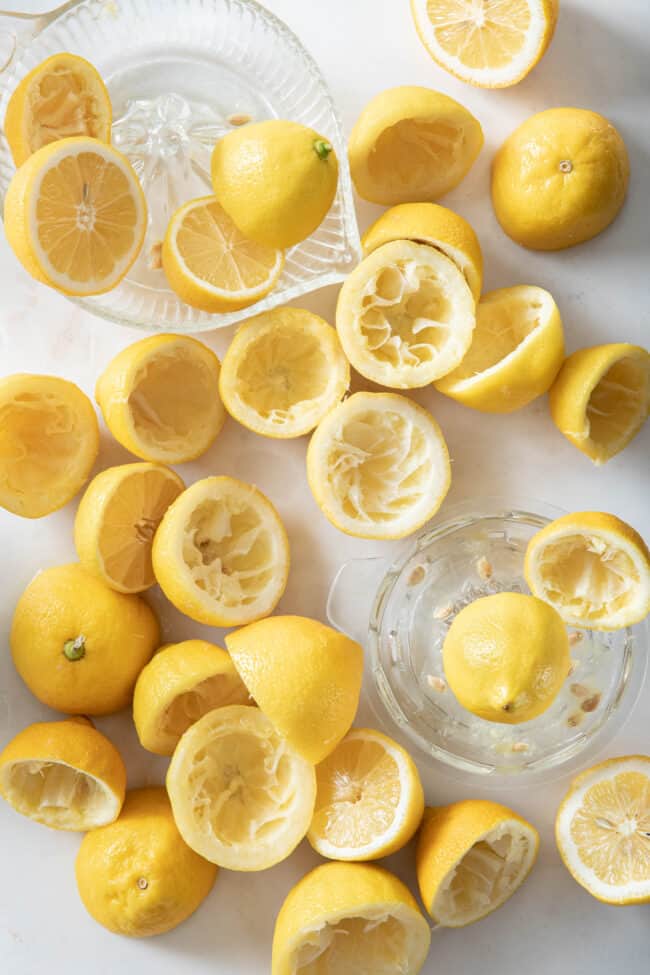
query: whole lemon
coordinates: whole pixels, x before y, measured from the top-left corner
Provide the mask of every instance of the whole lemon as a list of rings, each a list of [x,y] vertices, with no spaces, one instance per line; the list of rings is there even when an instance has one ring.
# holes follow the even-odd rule
[[[492,197],[495,213],[505,233],[522,246],[536,250],[559,250],[578,244],[596,236],[614,220],[623,205],[629,180],[629,159],[623,139],[615,127],[604,117],[593,111],[565,107],[546,110],[530,117],[507,138],[494,158],[492,172]]]
[[[229,133],[217,143],[212,155],[211,170],[214,189],[221,205],[242,233],[256,242],[280,249],[289,248],[311,235],[323,221],[335,197],[338,180],[338,159],[331,143],[312,129],[298,123],[275,119],[248,125]]]
[[[10,638],[13,659],[19,674],[35,696],[50,708],[69,714],[103,715],[117,711],[129,705],[137,677],[159,644],[159,625],[153,610],[139,596],[117,593],[76,563],[48,569],[39,573],[26,588],[19,600],[14,615]]]
[[[449,685],[461,705],[474,714],[488,721],[511,724],[527,721],[543,713],[557,696],[569,672],[570,664],[569,642],[565,625],[559,615],[550,605],[535,597],[518,593],[506,592],[477,599],[460,611],[453,621],[445,639],[443,650],[444,671]]]
[[[87,833],[80,846],[76,861],[77,886],[84,906],[95,920],[114,933],[135,937],[145,937],[163,933],[177,926],[194,912],[211,891],[219,869],[198,855],[185,844],[175,824],[169,799],[163,786],[128,791],[121,814],[115,822]]]

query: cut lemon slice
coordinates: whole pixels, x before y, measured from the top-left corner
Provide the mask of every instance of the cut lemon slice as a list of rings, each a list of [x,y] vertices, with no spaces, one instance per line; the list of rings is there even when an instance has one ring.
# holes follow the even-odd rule
[[[322,512],[335,527],[353,536],[378,539],[402,538],[419,528],[435,514],[447,494],[451,478],[448,450],[440,428],[431,415],[417,404],[399,394],[362,392],[355,394],[334,409],[321,423],[313,435],[307,452],[307,472],[310,488]]]
[[[157,754],[171,755],[183,733],[206,713],[217,708],[236,704],[243,705],[251,703],[249,694],[226,651],[203,640],[190,640],[161,648],[141,672],[135,687],[133,706],[134,723],[140,742],[144,748]]]
[[[424,796],[418,770],[410,756],[400,745],[378,731],[366,729],[354,729],[342,740],[337,747],[317,768],[317,795],[315,812],[308,835],[309,842],[320,855],[337,860],[373,860],[395,853],[410,841],[420,824],[424,809]]]
[[[190,727],[181,738],[171,760],[166,782],[176,823],[186,843],[207,860],[232,870],[254,871],[267,869],[288,857],[305,836],[313,813],[316,791],[315,770],[280,737],[267,717],[257,708],[234,705],[211,711]]]
[[[45,60],[24,77],[10,98],[5,118],[5,132],[16,166],[20,166],[31,155],[43,146],[66,137],[88,136],[106,143],[110,142],[112,111],[109,94],[97,70],[86,59],[64,52],[53,55]]]
[[[14,374],[0,379],[0,506],[23,517],[38,518],[54,512],[69,502],[79,491],[89,475],[99,451],[99,429],[94,409],[89,399],[75,384],[57,377],[28,374]]]
[[[650,756],[635,755],[608,760],[580,774],[573,782],[558,811],[555,828],[556,840],[562,860],[574,879],[596,898],[606,903],[621,905],[650,902]]]
[[[539,847],[539,835],[533,826],[504,806],[485,800],[466,800],[447,806],[426,810],[417,850],[416,861],[418,880],[423,903],[436,923],[445,927],[461,927],[479,920],[499,907],[519,888],[534,865]]]
[[[109,468],[95,477],[86,490],[78,507],[74,529],[75,546],[81,563],[88,571],[98,576],[110,587],[124,593],[142,592],[155,584],[151,556],[153,537],[159,523],[168,507],[184,489],[183,481],[173,470],[158,464],[140,463]]]
[[[429,952],[431,932],[411,893],[397,877],[376,865],[331,863],[316,868],[291,889],[278,915],[273,938],[272,975],[349,975],[353,973],[379,975],[418,975]]]
[[[204,454],[222,429],[226,416],[218,391],[220,364],[215,354],[204,344],[187,336],[157,335],[139,341],[123,349],[109,364],[98,380],[96,387],[96,398],[110,432],[128,451],[145,460],[166,463],[184,463]]]
[[[204,197],[185,204],[171,218],[162,248],[162,263],[169,285],[187,304],[211,313],[225,312],[248,307],[269,293],[275,285],[283,269],[284,259],[282,251],[249,240],[239,230],[214,197]]]
[[[21,814],[44,825],[60,830],[85,831],[108,824],[118,817],[125,797],[126,771],[123,760],[114,745],[88,722],[77,719],[32,724],[13,738],[0,754],[0,794]]]
[[[527,548],[525,560],[525,577],[532,592],[552,605],[568,625],[601,630],[619,629],[641,621],[650,611],[650,552],[643,540],[633,528],[614,515],[597,512],[580,512],[563,516],[548,524],[531,538]]]
[[[358,706],[363,674],[363,651],[360,645],[343,634],[315,620],[297,616],[274,616],[254,623],[226,636],[226,643],[234,664],[252,697],[293,749],[314,765],[326,758],[351,728]]]
[[[419,86],[401,86],[380,92],[367,104],[352,129],[348,147],[351,174],[358,194],[367,201],[390,206],[403,203],[436,200],[459,184],[472,167],[483,145],[483,135],[480,123],[464,106],[443,93]]]
[[[344,396],[350,382],[350,369],[336,332],[327,322],[308,310],[286,307],[266,312],[246,322],[236,333],[225,356],[220,377],[220,394],[228,412],[245,427],[261,435],[276,438],[299,437],[311,431],[320,421]]]
[[[398,240],[408,240],[433,246],[453,261],[462,272],[476,301],[481,297],[483,276],[483,257],[478,239],[471,225],[457,213],[438,204],[417,202],[398,205],[384,212],[365,233],[362,239],[363,252],[365,257],[384,244]]]
[[[146,202],[137,177],[127,158],[110,146],[86,137],[59,140],[38,150],[21,166],[10,183],[5,200],[4,221],[7,239],[17,257],[32,277],[68,295],[93,295],[110,291],[125,276],[141,249],[147,222]]]
[[[542,288],[522,285],[497,290],[486,294],[476,307],[476,326],[470,347],[459,366],[434,384],[439,391],[465,405],[484,412],[509,413],[521,408],[549,390],[564,360],[564,340],[562,323],[557,305],[551,295]]]
[[[286,532],[278,514],[269,500],[253,486],[227,476],[207,478],[194,483],[168,509],[155,535],[152,556],[155,576],[168,599],[183,613],[199,622],[222,627],[243,625],[270,614],[275,608],[285,590],[289,569],[289,545]]]
[[[598,465],[605,463],[624,448],[641,429],[650,412],[650,353],[643,348],[625,343],[615,343],[577,350],[567,358],[549,393],[549,404],[554,423],[568,440]]]
[[[469,348],[475,325],[475,300],[464,276],[453,261],[433,247],[408,241],[393,241],[378,248],[362,261],[343,283],[337,303],[336,322],[343,349],[354,368],[366,378],[378,384],[399,389],[425,386],[456,368]]]
[[[558,14],[558,0],[454,0],[411,0],[411,8],[419,36],[432,58],[442,67],[460,79],[480,87],[490,88],[511,86],[523,79],[542,58],[553,36]]]

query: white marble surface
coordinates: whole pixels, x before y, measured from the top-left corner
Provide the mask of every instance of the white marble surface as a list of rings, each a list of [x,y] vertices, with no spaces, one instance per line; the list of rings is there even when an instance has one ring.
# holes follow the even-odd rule
[[[473,221],[484,247],[488,288],[524,282],[543,285],[553,292],[563,313],[569,349],[616,339],[648,344],[650,209],[648,94],[650,87],[650,7],[645,0],[564,0],[556,37],[543,63],[517,88],[494,92],[475,90],[453,80],[432,63],[417,39],[404,0],[331,0],[326,4],[293,0],[268,0],[268,5],[296,31],[321,65],[348,129],[368,98],[384,87],[411,82],[438,88],[463,101],[483,123],[487,145],[468,179],[443,201]],[[138,942],[117,938],[95,924],[86,914],[76,894],[73,864],[80,838],[35,827],[2,803],[0,807],[0,971],[5,975],[112,973],[119,969],[142,975],[251,975],[268,971],[274,915],[289,888],[318,859],[305,844],[291,860],[267,873],[252,875],[221,874],[209,899],[187,923],[164,937]],[[567,784],[566,777],[547,785],[498,793],[540,828],[543,845],[539,862],[522,891],[493,917],[461,932],[436,932],[426,973],[494,971],[502,975],[544,975],[549,971],[594,975],[616,969],[634,975],[648,972],[650,907],[608,908],[594,901],[573,882],[560,863],[552,838],[553,814]],[[615,225],[593,242],[557,255],[526,253],[503,236],[488,204],[488,175],[491,156],[502,139],[530,113],[559,104],[588,107],[608,115],[622,131],[631,154],[632,176],[629,201]],[[555,431],[544,398],[512,417],[480,416],[428,390],[415,397],[430,407],[445,431],[454,464],[450,500],[506,493],[538,497],[567,509],[604,508],[623,516],[650,539],[650,425],[622,455],[598,471]],[[179,469],[188,481],[210,473],[229,473],[256,482],[279,507],[291,535],[294,569],[281,610],[323,617],[328,586],[342,559],[387,549],[340,535],[319,515],[304,478],[305,441],[276,443],[248,434],[231,421],[212,449],[198,462]],[[28,278],[1,240],[0,253],[0,373],[20,370],[54,372],[77,382],[89,393],[108,358],[139,336],[93,318]],[[72,559],[73,502],[64,511],[38,522],[23,521],[0,510],[0,744],[29,722],[49,716],[22,685],[11,665],[7,637],[14,603],[37,569]],[[161,781],[165,764],[140,751],[126,714],[97,722],[126,751],[130,786]],[[648,685],[627,725],[607,749],[609,755],[650,751]],[[478,784],[448,779],[441,768],[423,769],[430,804],[486,793]],[[164,606],[162,615],[166,641],[200,630]],[[336,290],[314,294],[305,304],[332,321]],[[132,459],[105,435],[98,467]],[[411,850],[389,863],[408,883],[415,883]],[[379,210],[361,203],[358,209],[362,229]],[[217,332],[206,341],[223,352],[229,334]],[[13,0],[16,10],[44,10],[44,3]]]

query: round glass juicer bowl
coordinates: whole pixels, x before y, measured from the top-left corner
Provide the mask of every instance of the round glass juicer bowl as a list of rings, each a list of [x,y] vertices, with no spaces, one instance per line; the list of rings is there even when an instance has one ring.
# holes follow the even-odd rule
[[[451,507],[443,520],[414,537],[402,556],[391,564],[382,558],[355,559],[343,565],[333,582],[328,601],[329,621],[367,647],[369,674],[369,703],[379,721],[424,757],[439,761],[458,773],[474,773],[495,784],[529,782],[529,778],[564,773],[603,747],[631,712],[643,683],[646,666],[647,624],[611,633],[569,629],[573,670],[552,706],[541,716],[516,726],[488,722],[463,709],[447,686],[442,666],[442,644],[452,620],[462,608],[479,597],[502,591],[529,592],[523,577],[524,555],[529,539],[547,523],[565,512],[536,501],[513,505],[498,498]]]
[[[45,58],[65,50],[93,62],[108,87],[113,107],[112,144],[128,156],[143,186],[149,211],[148,229],[142,251],[124,281],[105,295],[71,299],[88,311],[118,323],[153,330],[195,333],[226,326],[330,284],[341,282],[361,257],[345,140],[335,106],[317,65],[286,25],[254,0],[70,0],[48,13],[35,15],[0,12],[0,195],[3,199],[15,168],[2,126],[10,96],[21,79]],[[339,160],[339,190],[329,214],[312,236],[287,251],[282,276],[270,294],[250,308],[215,316],[187,306],[169,288],[155,255],[173,211],[190,199],[213,194],[209,163],[215,142],[233,128],[234,115],[257,121],[278,116],[313,128],[332,142]]]

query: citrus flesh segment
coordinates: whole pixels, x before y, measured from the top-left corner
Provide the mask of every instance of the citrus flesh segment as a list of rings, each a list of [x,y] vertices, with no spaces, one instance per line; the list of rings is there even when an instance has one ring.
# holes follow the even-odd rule
[[[5,202],[4,220],[7,237],[13,251],[29,273],[38,280],[69,295],[89,295],[105,293],[117,285],[137,258],[143,242],[147,221],[146,202],[137,177],[127,158],[110,146],[85,136],[57,141],[38,150],[19,169],[9,185]]]
[[[316,806],[308,837],[315,850],[323,856],[338,860],[372,860],[392,854],[408,843],[420,824],[424,808],[424,796],[418,771],[410,756],[402,747],[380,732],[368,729],[354,729],[342,740],[337,747],[317,768],[317,793]]]
[[[89,475],[99,451],[99,430],[96,416],[90,400],[75,384],[57,377],[28,374],[15,374],[0,379],[0,505],[15,514],[31,518],[42,517],[61,508],[76,495]]]
[[[5,132],[16,167],[20,166],[34,152],[43,146],[64,138],[82,136],[92,137],[106,143],[110,142],[112,111],[109,95],[99,74],[92,64],[81,57],[65,52],[50,56],[31,71],[20,83],[10,98],[5,119]]]
[[[291,889],[278,915],[273,938],[272,975],[351,975],[355,972],[371,972],[375,975],[393,975],[397,972],[418,975],[429,952],[431,936],[430,929],[410,892],[398,878],[382,868],[367,864],[328,863],[310,872]]]
[[[558,811],[556,822],[556,842],[565,865],[575,880],[591,894],[606,903],[618,905],[650,902],[650,756],[636,755],[608,760],[580,774],[573,782]]]
[[[218,872],[217,867],[199,856],[185,844],[174,821],[169,799],[163,787],[149,787],[128,791],[120,817],[113,823],[88,833],[81,842],[75,864],[77,886],[83,905],[95,921],[114,933],[131,937],[147,937],[162,934],[176,927],[197,909],[212,889]]]
[[[139,341],[123,349],[109,364],[97,382],[96,397],[111,433],[130,452],[145,460],[164,463],[182,463],[196,458],[205,452],[222,429],[226,416],[219,394],[218,386],[220,366],[217,356],[204,344],[188,336],[156,335]]]
[[[294,750],[315,766],[329,755],[350,729],[358,708],[363,672],[363,651],[360,645],[343,634],[313,619],[296,616],[274,616],[254,623],[227,635],[225,641],[236,669],[256,703]]]
[[[96,574],[108,585],[120,592],[133,593],[144,591],[155,583],[151,558],[153,536],[167,508],[185,488],[177,473],[162,465],[150,463],[141,463],[109,468],[96,476],[86,490],[77,511],[74,533],[76,549],[81,563],[87,570]]]
[[[220,394],[228,412],[244,426],[262,435],[277,438],[288,438],[301,436],[311,431],[329,410],[341,400],[349,385],[350,369],[335,330],[318,316],[306,310],[287,307],[266,312],[244,323],[235,334],[224,359],[220,377]]]
[[[398,394],[365,392],[355,394],[334,409],[321,423],[313,435],[307,453],[307,473],[311,490],[324,515],[340,530],[355,536],[380,539],[404,537],[420,527],[435,514],[447,494],[451,478],[448,452],[442,432],[431,415],[418,405]]]
[[[452,371],[461,361],[470,345],[475,325],[475,301],[463,274],[449,258],[433,247],[408,241],[393,241],[378,248],[362,261],[343,283],[337,303],[336,322],[342,346],[353,367],[366,378],[381,385],[399,389],[425,386]]]
[[[505,87],[515,84],[528,74],[544,54],[552,38],[557,18],[558,6],[557,0],[411,0],[411,8],[419,36],[433,59],[444,68],[462,80],[481,87]]]
[[[641,621],[650,611],[650,552],[643,540],[633,528],[614,515],[597,512],[579,512],[556,519],[533,536],[527,547],[525,562],[526,579],[533,593],[551,604],[569,625],[591,629],[611,630],[625,627]]]
[[[13,738],[0,754],[0,793],[16,811],[36,822],[60,830],[85,831],[110,823],[118,817],[124,799],[126,783],[126,771],[123,760],[114,745],[91,725],[68,720],[30,725]]]
[[[267,869],[288,857],[306,834],[313,812],[316,790],[315,773],[312,765],[296,753],[274,728],[269,719],[258,708],[234,705],[206,713],[183,734],[173,755],[166,780],[176,823],[187,844],[207,860],[232,870],[251,871]]]
[[[562,322],[556,303],[548,292],[538,287],[521,285],[497,290],[484,295],[476,307],[476,325],[470,347],[459,366],[434,384],[439,391],[466,405],[485,412],[509,413],[526,405],[549,389],[564,362],[564,342]]]
[[[567,358],[549,393],[549,404],[554,423],[568,440],[598,465],[605,463],[622,450],[641,429],[650,412],[650,353],[643,348],[625,343],[616,343],[577,350]]]
[[[390,206],[410,202],[434,201],[458,185],[471,168],[483,145],[483,133],[479,123],[465,107],[443,93],[419,86],[401,86],[381,92],[367,104],[352,129],[348,146],[351,174],[359,195],[369,201]]]
[[[481,297],[483,276],[483,257],[479,241],[471,225],[457,213],[438,204],[417,202],[397,205],[384,212],[364,234],[362,239],[363,255],[367,256],[383,244],[398,240],[407,240],[432,246],[448,257],[462,272],[476,301]]]
[[[189,640],[161,648],[140,674],[134,691],[133,714],[137,734],[143,747],[157,754],[171,755],[183,733],[205,714],[217,708],[237,704],[241,705],[252,703],[249,694],[226,651],[203,640]]]
[[[259,300],[272,290],[283,269],[284,259],[282,251],[255,242],[243,235],[214,196],[189,201],[172,216],[162,247],[162,263],[169,284],[182,300],[192,306],[211,313],[215,313],[245,308]]]
[[[289,545],[286,532],[278,514],[269,500],[253,486],[227,476],[204,478],[193,484],[167,510],[155,535],[152,555],[155,575],[165,594],[179,610],[197,621],[216,626],[244,625],[272,612],[284,592],[289,572]]]
[[[416,863],[419,887],[424,904],[435,922],[445,927],[461,927],[479,920],[502,905],[522,884],[535,862],[539,845],[539,836],[534,827],[508,808],[487,800],[466,800],[451,805],[426,810],[417,848]]]

